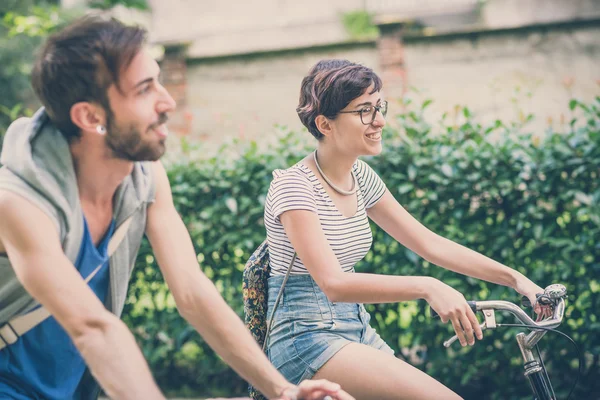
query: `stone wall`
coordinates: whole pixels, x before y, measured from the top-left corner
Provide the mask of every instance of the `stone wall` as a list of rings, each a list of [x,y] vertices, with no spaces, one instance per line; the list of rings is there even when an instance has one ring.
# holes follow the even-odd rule
[[[302,127],[295,113],[301,80],[312,65],[320,59],[329,57],[346,58],[372,67],[386,80],[385,95],[392,100],[407,92],[414,97],[413,87],[420,90],[420,97],[435,100],[429,110],[433,119],[445,112],[452,113],[456,104],[466,105],[485,120],[519,118],[520,112],[533,112],[538,117],[531,127],[541,133],[547,125],[565,120],[568,101],[572,96],[589,100],[600,93],[600,23],[584,23],[580,24],[552,25],[495,32],[465,32],[432,37],[381,39],[377,42],[316,48],[312,49],[203,60],[188,60],[186,77],[187,91],[184,113],[188,124],[186,132],[210,145],[216,145],[227,137],[253,138],[262,141],[273,139],[273,124],[282,124],[297,130]],[[399,106],[392,102],[391,114]]]
[[[521,118],[522,113],[534,113],[537,118],[531,126],[540,134],[550,122],[555,124],[565,120],[569,100],[573,97],[589,100],[600,94],[600,23],[587,25],[551,26],[522,30],[491,33],[469,34],[431,39],[405,40],[405,63],[408,84],[422,89],[425,96],[436,100],[429,111],[437,115],[451,110],[454,104],[467,105],[485,120]]]
[[[218,141],[225,137],[249,138],[262,140],[272,135],[275,124],[286,125],[296,130],[300,129],[301,125],[295,111],[298,101],[301,80],[312,65],[323,58],[346,58],[369,65],[377,65],[377,54],[373,46],[356,46],[342,49],[338,48],[316,51],[303,51],[285,55],[279,54],[189,63],[188,68],[188,109],[192,116],[193,136],[209,142]]]

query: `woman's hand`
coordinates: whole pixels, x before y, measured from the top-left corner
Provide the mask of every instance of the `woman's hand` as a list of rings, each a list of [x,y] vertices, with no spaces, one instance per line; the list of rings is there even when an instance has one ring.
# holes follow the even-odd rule
[[[552,308],[548,305],[543,305],[539,304],[537,298],[536,294],[543,294],[544,290],[540,287],[524,276],[517,281],[517,285],[515,286],[515,290],[520,294],[527,297],[534,308],[534,312],[538,315],[538,321],[543,318],[552,316]]]
[[[323,379],[319,380],[304,380],[297,386],[292,386],[284,390],[281,396],[277,400],[347,400],[355,400],[353,397],[341,389],[339,384],[333,383]]]
[[[476,317],[462,294],[451,287],[438,280],[433,280],[431,285],[426,295],[426,299],[430,306],[437,312],[444,323],[450,320],[462,346],[471,345],[475,344],[474,333],[480,341],[483,337],[482,330]]]

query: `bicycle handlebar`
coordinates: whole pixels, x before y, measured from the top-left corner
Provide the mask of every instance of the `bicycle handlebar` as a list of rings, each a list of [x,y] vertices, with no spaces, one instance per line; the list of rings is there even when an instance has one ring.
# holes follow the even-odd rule
[[[529,380],[535,398],[542,399],[557,399],[544,365],[537,344],[547,331],[554,331],[568,338],[576,347],[579,357],[579,373],[569,393],[569,399],[581,375],[581,367],[585,362],[575,342],[565,334],[555,330],[563,321],[566,305],[567,290],[565,286],[560,284],[554,284],[547,287],[542,294],[535,295],[537,304],[551,307],[552,317],[537,322],[530,318],[526,311],[512,302],[496,300],[468,302],[474,312],[481,311],[486,320],[480,325],[481,329],[493,329],[500,326],[515,327],[523,327],[532,331],[527,334],[523,332],[518,332],[515,337],[523,359],[524,375]],[[496,324],[495,310],[512,313],[522,324]],[[456,335],[444,343],[444,347],[448,347],[457,339]],[[538,358],[534,354],[533,349],[537,349]],[[432,315],[438,316],[432,309]]]
[[[491,329],[496,328],[494,311],[506,311],[512,314],[524,325],[532,331],[527,337],[525,344],[528,347],[535,345],[548,329],[553,329],[559,327],[564,317],[565,306],[566,288],[562,285],[549,285],[545,291],[545,297],[550,299],[553,303],[553,314],[551,318],[536,322],[521,308],[512,302],[496,300],[486,301],[468,301],[469,305],[474,312],[479,311],[483,311],[486,320],[481,325],[482,329]],[[456,335],[444,342],[444,347],[448,347],[458,338]],[[436,317],[440,316],[431,308],[432,316]]]
[[[537,322],[532,319],[525,311],[515,304],[507,301],[481,301],[475,302],[477,312],[478,311],[492,310],[507,311],[511,313],[525,325],[529,326],[533,331],[536,328],[545,328],[552,329],[558,327],[561,323],[564,316],[565,304],[564,299],[560,298],[554,308],[554,312],[552,318]]]

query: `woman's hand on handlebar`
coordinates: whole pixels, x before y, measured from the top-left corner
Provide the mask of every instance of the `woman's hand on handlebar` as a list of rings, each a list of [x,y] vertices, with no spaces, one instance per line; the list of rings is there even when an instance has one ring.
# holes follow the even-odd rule
[[[450,320],[462,346],[471,345],[475,343],[474,335],[480,340],[484,337],[478,321],[463,295],[458,291],[438,280],[433,280],[426,296],[427,301],[433,310],[437,312],[444,323]]]
[[[524,276],[518,280],[515,289],[518,293],[528,298],[530,302],[534,307],[534,311],[538,317],[537,322],[543,318],[552,316],[552,309],[550,305],[543,305],[538,302],[537,295],[544,293],[544,289],[537,285],[533,282]]]

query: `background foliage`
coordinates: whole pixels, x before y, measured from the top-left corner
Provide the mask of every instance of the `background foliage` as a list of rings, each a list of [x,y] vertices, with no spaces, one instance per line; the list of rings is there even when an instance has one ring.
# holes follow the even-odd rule
[[[351,38],[361,40],[365,40],[377,38],[379,31],[376,25],[374,24],[372,15],[363,10],[357,10],[342,14],[341,18],[344,28]]]
[[[509,124],[497,121],[490,126],[479,125],[467,108],[459,108],[433,127],[421,114],[430,101],[417,106],[408,101],[400,105],[405,109],[397,118],[399,129],[387,129],[383,155],[366,160],[381,176],[394,196],[417,218],[434,231],[515,268],[543,286],[555,282],[565,283],[571,294],[562,331],[575,338],[587,356],[578,398],[589,398],[590,393],[598,393],[600,342],[598,313],[600,284],[600,247],[595,239],[600,235],[600,189],[597,178],[600,173],[600,97],[592,105],[571,101],[572,122],[540,138],[527,133],[526,122],[534,116],[524,117],[521,123]],[[263,205],[273,169],[290,166],[308,152],[292,132],[282,136],[279,146],[260,152],[255,144],[239,150],[238,158],[224,155],[233,148],[224,148],[222,153],[207,161],[183,163],[169,167],[175,202],[191,233],[203,271],[215,282],[229,304],[241,315],[241,281],[243,265],[254,248],[264,239]],[[520,354],[513,337],[519,329],[501,329],[487,333],[484,341],[471,348],[442,348],[442,342],[451,335],[451,328],[429,318],[426,302],[407,302],[398,304],[368,306],[374,326],[400,356],[443,382],[468,399],[495,399],[528,398],[528,386],[523,377]],[[246,384],[221,362],[198,335],[178,316],[172,299],[160,275],[150,248],[144,243],[133,278],[125,319],[135,332],[161,386],[172,394],[185,395],[244,394]],[[400,275],[431,275],[448,283],[472,299],[507,299],[517,303],[520,297],[510,289],[481,282],[435,267],[400,245],[381,230],[373,226],[375,237],[373,249],[359,266],[358,271]],[[565,398],[575,377],[578,357],[570,344],[558,335],[548,334],[540,343],[559,398]]]
[[[52,23],[55,19],[56,7],[52,1],[18,0],[7,0],[0,3],[0,60],[2,64],[0,71],[0,88],[2,88],[2,96],[0,100],[0,151],[2,147],[2,138],[11,121],[21,116],[31,114],[29,105],[33,100],[33,92],[29,83],[29,75],[31,71],[34,52],[41,42],[42,38],[52,30]]]

